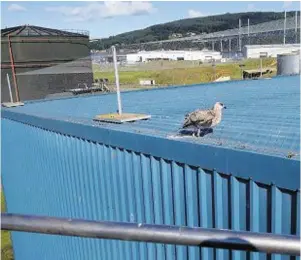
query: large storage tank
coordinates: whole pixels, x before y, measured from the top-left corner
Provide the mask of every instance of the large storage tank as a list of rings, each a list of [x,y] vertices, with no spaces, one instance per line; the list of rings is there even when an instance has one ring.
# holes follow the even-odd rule
[[[300,53],[298,52],[294,53],[290,53],[282,54],[277,55],[277,75],[292,75],[299,74],[300,72]]]
[[[65,89],[77,87],[77,83],[81,83],[80,78],[77,73],[61,70],[60,74],[55,72],[52,76],[50,72],[46,78],[45,73],[40,73],[40,70],[46,68],[84,59],[86,60],[86,79],[88,84],[91,84],[93,80],[92,68],[90,56],[90,52],[88,47],[89,39],[89,33],[84,31],[74,32],[64,31],[28,25],[20,26],[1,30],[1,87],[2,101],[8,101],[9,97],[6,76],[7,72],[9,74],[13,92],[13,95],[16,99],[15,87],[12,72],[12,65],[14,66],[16,74],[17,84],[19,91],[20,100],[40,99],[50,94],[61,92]],[[44,75],[41,81],[37,80],[36,76],[41,74]],[[57,82],[65,82],[64,89],[60,84],[59,88]],[[30,71],[30,75],[24,76],[23,73],[27,73]],[[72,77],[77,77],[78,80],[72,81]],[[34,74],[32,71],[36,71]]]
[[[116,94],[88,96],[26,103],[23,107],[8,108],[2,109],[2,177],[8,212],[12,213],[87,219],[203,227],[284,234],[300,234],[300,125],[298,113],[300,106],[300,76],[293,76],[253,81],[237,81],[122,93],[124,112],[151,114],[150,120],[121,124],[99,123],[92,120],[97,115],[116,111]],[[156,260],[287,259],[295,259],[294,257],[207,248],[93,239],[13,232],[12,236],[15,259],[48,260],[64,259],[69,260],[97,259],[124,260]],[[212,133],[201,138],[175,137],[186,113],[195,109],[211,107],[217,100],[227,105],[221,122]]]

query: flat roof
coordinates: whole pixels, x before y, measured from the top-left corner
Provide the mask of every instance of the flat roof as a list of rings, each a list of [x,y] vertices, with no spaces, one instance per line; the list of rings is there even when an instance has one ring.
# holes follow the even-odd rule
[[[300,44],[269,44],[265,45],[246,45],[243,47],[248,48],[289,48],[293,47],[300,48]]]
[[[10,117],[13,113],[6,112],[12,112],[43,118],[88,125],[94,128],[101,128],[136,134],[160,137],[190,143],[222,147],[284,157],[292,157],[299,160],[300,138],[300,102],[299,98],[300,90],[300,76],[291,76],[287,77],[276,77],[271,79],[236,81],[232,81],[148,90],[126,92],[122,93],[123,112],[149,114],[153,117],[149,120],[123,124],[99,123],[92,120],[98,114],[115,113],[117,108],[116,99],[116,94],[109,94],[45,100],[28,102],[23,107],[8,108],[2,109],[2,117]],[[198,108],[202,109],[211,108],[216,101],[224,102],[228,108],[224,111],[222,122],[215,128],[213,133],[199,138],[188,137],[174,138],[183,121],[185,114]]]

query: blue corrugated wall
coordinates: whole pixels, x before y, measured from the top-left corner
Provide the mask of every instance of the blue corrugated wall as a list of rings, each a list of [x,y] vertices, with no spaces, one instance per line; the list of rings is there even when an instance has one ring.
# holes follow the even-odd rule
[[[280,188],[274,185],[258,183],[249,178],[238,178],[233,175],[226,174],[173,161],[81,139],[49,131],[6,119],[2,119],[2,176],[8,211],[14,213],[90,219],[95,220],[106,220],[207,227],[287,234],[300,234],[299,221],[300,195],[299,191]],[[105,259],[115,260],[124,259],[158,260],[169,259],[188,260],[205,259],[268,259],[272,257],[261,253],[249,253],[237,251],[144,243],[89,239],[13,232],[13,246],[16,260],[27,259],[33,260],[48,259],[84,260]],[[287,256],[274,255],[271,259],[292,259]]]

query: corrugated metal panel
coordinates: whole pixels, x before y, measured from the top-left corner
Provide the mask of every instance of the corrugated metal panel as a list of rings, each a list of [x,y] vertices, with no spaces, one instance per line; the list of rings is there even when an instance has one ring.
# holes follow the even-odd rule
[[[12,213],[30,214],[82,218],[94,220],[109,220],[208,227],[292,234],[299,234],[299,225],[300,191],[281,188],[275,185],[269,185],[256,182],[249,178],[239,178],[226,172],[218,172],[213,169],[204,169],[197,166],[157,157],[148,154],[56,133],[3,118],[2,123],[2,174],[8,209]],[[257,253],[248,254],[244,252],[180,246],[75,238],[19,233],[13,233],[13,240],[16,259],[144,259],[201,259],[238,259],[267,259],[266,255]],[[287,256],[280,259],[289,259]]]
[[[214,169],[219,172],[231,173],[236,177],[248,178],[252,176],[253,180],[267,184],[273,182],[276,186],[292,189],[300,188],[299,129],[299,116],[297,112],[300,106],[299,97],[299,77],[282,77],[269,80],[247,81],[174,88],[150,91],[141,91],[124,94],[126,111],[150,113],[153,117],[149,120],[119,125],[106,123],[100,124],[91,119],[98,113],[113,111],[116,95],[108,95],[28,103],[25,106],[2,110],[2,117],[56,132],[111,146],[117,147],[182,163],[201,167],[205,169]],[[175,134],[183,119],[183,115],[203,102],[209,105],[209,99],[211,104],[216,100],[223,100],[231,108],[225,114],[222,123],[215,129],[214,133],[201,138],[170,138]],[[290,154],[294,154],[293,158],[286,158]],[[261,99],[257,97],[258,93],[262,95]],[[171,104],[170,99],[177,102]]]
[[[176,134],[183,121],[185,114],[198,108],[209,108],[217,101],[221,101],[227,105],[221,124],[215,129],[214,133],[198,139],[192,138],[181,138],[180,141],[191,143],[211,145],[233,149],[286,157],[291,153],[296,154],[295,158],[299,159],[300,141],[300,121],[299,117],[300,103],[300,76],[279,77],[268,80],[233,81],[228,82],[162,89],[157,90],[128,92],[121,95],[125,112],[142,113],[153,115],[150,120],[118,125],[94,123],[92,119],[98,114],[116,112],[116,94],[90,96],[39,102],[28,103],[23,107],[4,110],[3,116],[7,117],[6,111],[18,112],[43,118],[57,119],[66,122],[72,122],[106,129],[122,131],[130,133],[161,137],[168,139]]]
[[[88,31],[78,30],[61,30],[42,27],[30,25],[22,25],[24,26],[8,27],[10,28],[1,29],[1,35],[2,37],[10,35],[11,36],[22,36],[26,37],[31,36],[60,36],[81,37],[87,37],[88,39],[89,33]]]

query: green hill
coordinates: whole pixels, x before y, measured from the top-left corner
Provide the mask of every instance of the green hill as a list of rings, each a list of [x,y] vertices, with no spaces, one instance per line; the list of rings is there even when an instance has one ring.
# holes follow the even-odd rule
[[[236,28],[238,27],[238,19],[242,18],[242,26],[246,26],[248,17],[250,20],[250,24],[256,24],[273,20],[282,19],[284,15],[283,12],[249,12],[245,13],[235,13],[231,14],[229,13],[218,15],[204,17],[185,19],[175,21],[151,26],[144,29],[124,33],[97,41],[90,44],[91,49],[101,50],[106,49],[113,45],[123,45],[148,42],[151,41],[167,40],[174,34],[181,34],[184,38],[189,33],[197,33],[195,34],[207,33]],[[294,16],[294,12],[288,12],[286,16]]]

